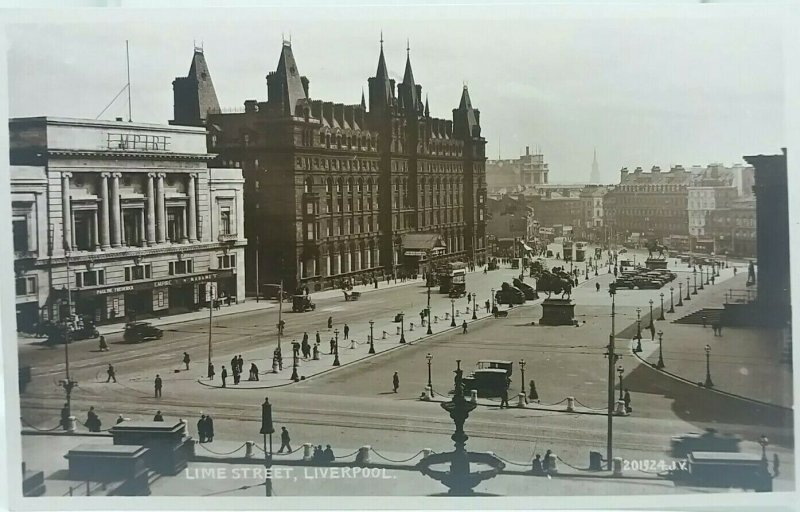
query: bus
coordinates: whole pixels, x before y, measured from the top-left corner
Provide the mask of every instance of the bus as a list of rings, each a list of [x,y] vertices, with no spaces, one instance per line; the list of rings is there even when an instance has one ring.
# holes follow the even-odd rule
[[[464,293],[466,289],[466,263],[458,261],[446,263],[438,269],[437,274],[440,287],[440,293],[452,293],[450,292]]]

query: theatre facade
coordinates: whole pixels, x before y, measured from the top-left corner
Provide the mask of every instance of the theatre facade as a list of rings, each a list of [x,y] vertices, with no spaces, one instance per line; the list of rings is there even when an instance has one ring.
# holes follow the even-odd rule
[[[206,153],[206,134],[203,128],[109,121],[36,117],[10,119],[12,222],[14,248],[18,331],[32,331],[40,321],[61,321],[72,306],[72,314],[87,316],[97,323],[111,323],[186,312],[208,306],[210,293],[223,299],[224,305],[244,300],[243,180],[240,169],[208,168],[208,163],[214,156]]]

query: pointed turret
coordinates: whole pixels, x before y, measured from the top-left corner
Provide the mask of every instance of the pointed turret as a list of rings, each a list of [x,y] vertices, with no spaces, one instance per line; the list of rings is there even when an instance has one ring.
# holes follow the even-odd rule
[[[428,100],[427,93],[425,102],[424,113],[425,117],[428,118],[430,117],[430,113]]]
[[[282,46],[281,53],[276,71],[272,72],[267,76],[268,98],[269,107],[274,111],[286,116],[295,115],[298,102],[309,100],[306,91],[308,81],[299,73],[290,42],[285,40]]]
[[[174,119],[171,124],[198,126],[204,125],[209,111],[218,112],[220,108],[208,67],[202,48],[195,47],[189,72],[186,77],[178,77],[173,81],[174,99]]]
[[[364,109],[366,112],[366,105],[364,91],[362,86],[362,91],[361,102],[360,104],[363,110]]]
[[[597,160],[596,149],[595,147],[593,157],[592,168],[590,178],[590,183],[594,184],[598,184],[600,182],[599,167]]]
[[[453,109],[454,129],[457,137],[461,138],[480,137],[480,121],[479,110],[472,108],[471,101],[466,83],[463,88],[462,95],[458,109]]]
[[[406,112],[411,115],[416,116],[422,111],[420,102],[419,93],[421,87],[417,86],[414,80],[412,68],[410,61],[410,45],[407,45],[407,58],[403,81],[399,87],[400,97],[402,101],[403,107]]]
[[[368,78],[369,88],[369,111],[376,114],[387,111],[393,102],[394,98],[393,84],[389,77],[383,50],[383,40],[381,35],[379,61],[375,77]]]

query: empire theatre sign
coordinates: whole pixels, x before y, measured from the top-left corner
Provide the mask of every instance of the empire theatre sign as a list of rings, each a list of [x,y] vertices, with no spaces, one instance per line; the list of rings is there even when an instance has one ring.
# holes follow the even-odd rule
[[[90,296],[100,296],[130,292],[164,287],[179,286],[196,283],[204,283],[230,277],[234,274],[233,269],[229,269],[198,275],[139,282],[121,286],[115,286],[85,290],[80,290],[79,293]]]

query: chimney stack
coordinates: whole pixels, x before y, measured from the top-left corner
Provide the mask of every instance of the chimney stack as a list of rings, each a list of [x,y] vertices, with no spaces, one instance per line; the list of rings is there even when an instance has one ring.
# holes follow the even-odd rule
[[[528,146],[526,146],[526,156],[529,156],[530,154],[530,147]]]

